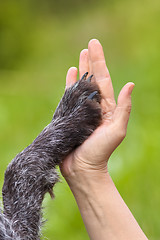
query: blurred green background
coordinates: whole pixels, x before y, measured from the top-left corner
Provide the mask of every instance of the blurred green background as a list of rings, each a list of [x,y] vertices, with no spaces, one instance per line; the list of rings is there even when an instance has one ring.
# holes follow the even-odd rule
[[[132,1],[124,0],[120,1],[116,0],[99,1],[83,0],[76,1],[52,0],[7,0],[0,2],[0,160],[0,187],[2,188],[4,173],[7,165],[16,154],[29,144],[50,121],[54,111],[64,91],[66,71],[71,66],[78,66],[79,53],[83,48],[87,48],[88,41],[92,38],[98,38],[103,45],[108,67],[110,71],[115,91],[116,98],[123,85],[129,81],[133,81],[136,86],[132,96],[133,106],[127,137],[121,145],[112,156],[109,163],[109,170],[118,189],[140,225],[149,238],[155,240],[160,239],[160,150],[159,146],[160,140],[160,76],[160,0],[138,0]],[[56,197],[53,202],[47,194],[44,203],[44,215],[48,220],[43,229],[43,234],[51,240],[60,240],[65,239],[72,240],[89,239],[80,216],[77,206],[71,192],[64,180],[56,185],[55,192]]]

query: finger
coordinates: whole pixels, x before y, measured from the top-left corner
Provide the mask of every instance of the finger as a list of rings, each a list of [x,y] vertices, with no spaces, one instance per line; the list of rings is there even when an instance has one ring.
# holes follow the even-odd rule
[[[73,67],[69,68],[69,69],[66,76],[66,88],[68,88],[74,84],[77,80],[77,75],[78,71],[76,67]]]
[[[93,75],[94,75],[102,93],[102,96],[105,98],[109,98],[113,101],[115,101],[114,98],[114,93],[112,84],[109,72],[107,68],[104,56],[103,49],[99,41],[95,39],[91,39],[88,45],[90,67],[92,70]]]
[[[79,61],[79,78],[81,79],[85,72],[89,72],[88,56],[88,49],[83,49],[80,54]]]
[[[92,64],[91,59],[89,55],[89,51],[88,53],[88,57],[89,61],[88,59],[89,65],[89,74],[92,75],[93,73]]]
[[[135,85],[131,81],[124,86],[120,92],[119,97],[118,95],[118,100],[116,109],[114,115],[114,120],[119,123],[118,124],[120,128],[124,132],[124,136],[126,133],[127,127],[130,114],[131,110],[131,94]]]

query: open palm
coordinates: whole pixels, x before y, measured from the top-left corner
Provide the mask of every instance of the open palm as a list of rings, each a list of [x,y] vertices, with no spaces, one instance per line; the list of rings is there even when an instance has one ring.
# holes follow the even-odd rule
[[[64,177],[69,177],[70,174],[78,169],[89,170],[100,170],[107,171],[107,163],[109,158],[111,154],[114,150],[121,142],[126,135],[127,127],[128,122],[131,109],[131,94],[134,87],[134,83],[127,83],[122,89],[119,94],[117,104],[114,97],[114,93],[112,83],[109,72],[106,65],[102,46],[98,40],[94,39],[88,43],[88,49],[84,49],[80,54],[79,65],[79,72],[80,78],[86,72],[94,75],[94,79],[98,85],[100,89],[102,96],[101,108],[102,110],[102,123],[85,142],[69,155],[64,161],[61,166],[61,171]],[[66,79],[66,88],[73,84],[77,81],[77,68],[71,67],[68,72]]]

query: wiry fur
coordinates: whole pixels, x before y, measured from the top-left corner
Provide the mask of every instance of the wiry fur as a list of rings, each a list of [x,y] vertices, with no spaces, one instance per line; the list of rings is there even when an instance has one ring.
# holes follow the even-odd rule
[[[0,240],[39,240],[40,236],[41,218],[42,220],[41,206],[45,193],[48,192],[52,195],[52,189],[58,178],[55,168],[72,150],[84,142],[100,123],[101,119],[101,111],[99,105],[101,98],[97,85],[86,80],[86,75],[71,87],[65,91],[64,95],[56,110],[51,122],[40,134],[33,142],[33,143],[15,157],[9,165],[5,173],[5,178],[3,188],[3,203],[4,207],[3,211],[0,211]]]

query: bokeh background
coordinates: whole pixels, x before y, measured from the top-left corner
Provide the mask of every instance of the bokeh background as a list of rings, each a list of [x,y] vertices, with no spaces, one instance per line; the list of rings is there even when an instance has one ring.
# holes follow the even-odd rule
[[[83,48],[87,48],[88,41],[93,38],[98,38],[103,45],[107,63],[112,79],[116,98],[123,85],[129,81],[133,81],[136,86],[132,96],[133,106],[127,137],[121,145],[112,156],[109,163],[109,171],[119,191],[142,228],[149,238],[155,240],[160,239],[160,146],[160,51],[160,0],[154,0],[128,0],[102,0],[98,1],[90,0],[58,0],[22,0],[0,0],[0,6],[0,187],[2,188],[4,172],[8,164],[14,156],[31,142],[50,121],[54,111],[64,91],[66,71],[71,66],[78,66],[79,53]],[[44,203],[44,214],[48,221],[43,229],[43,234],[51,240],[72,240],[89,239],[74,199],[65,181],[61,177],[62,181],[55,188],[56,198],[53,202],[47,194]]]

